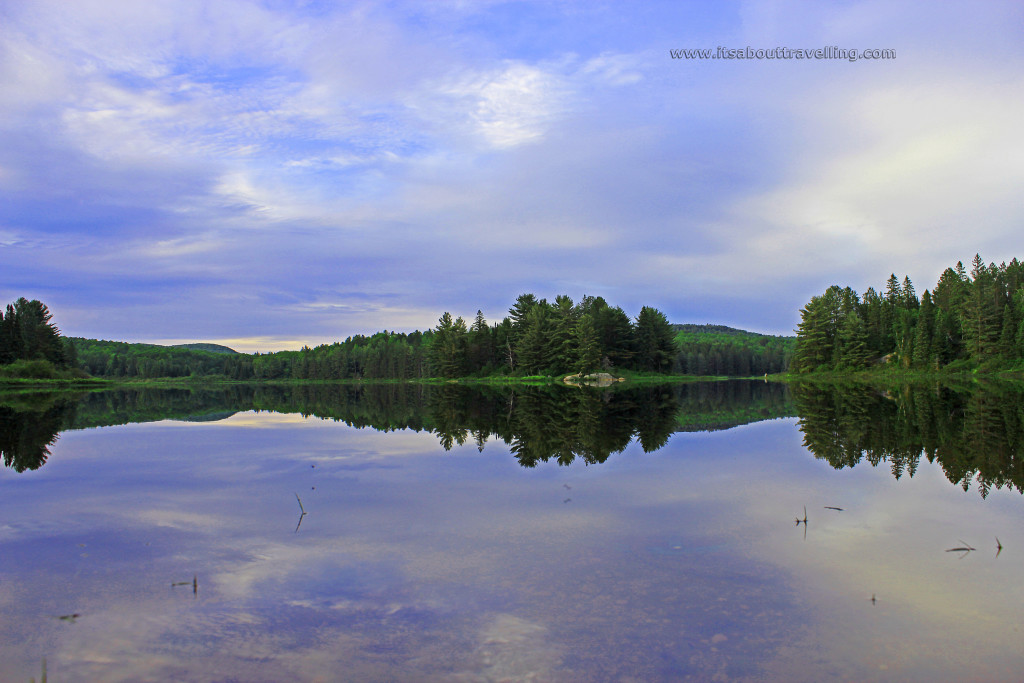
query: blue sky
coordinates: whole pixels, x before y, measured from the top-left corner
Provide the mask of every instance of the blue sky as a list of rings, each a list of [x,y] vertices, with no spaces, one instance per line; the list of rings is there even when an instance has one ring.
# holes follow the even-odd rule
[[[1024,257],[1024,39],[1024,5],[1018,2],[502,2],[462,0],[427,2],[173,2],[0,0],[0,299],[37,298],[48,304],[65,334],[132,341],[221,341],[244,351],[295,348],[380,330],[432,328],[442,312],[500,320],[519,293],[600,295],[635,316],[643,304],[658,307],[674,322],[721,323],[764,332],[791,333],[804,302],[831,284],[880,287],[891,272],[909,275],[920,292],[933,285],[944,268],[979,252],[987,262]],[[669,49],[717,47],[895,49],[892,60],[690,60],[670,58]]]

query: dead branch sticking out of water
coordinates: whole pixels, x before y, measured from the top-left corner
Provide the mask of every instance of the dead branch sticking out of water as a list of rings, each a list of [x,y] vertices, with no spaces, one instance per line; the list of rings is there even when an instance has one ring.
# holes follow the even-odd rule
[[[305,510],[300,497],[295,493],[296,498],[300,507],[301,513],[294,533],[297,533],[305,516],[307,513]]]
[[[962,553],[961,558],[965,556],[976,549],[965,542],[961,539],[958,539],[963,546],[947,549],[946,552],[957,552]]]
[[[191,585],[193,588],[193,594],[197,596],[198,588],[197,576],[195,573],[192,581],[188,581],[174,582],[171,585],[172,587],[185,586]]]
[[[804,515],[803,519],[797,518],[795,519],[796,525],[800,525],[801,523],[806,525],[808,521],[807,511],[806,510],[806,506],[804,506]]]
[[[41,680],[40,678],[41,683],[47,683],[46,658],[42,658],[41,673]],[[35,677],[30,678],[30,683],[35,683]]]

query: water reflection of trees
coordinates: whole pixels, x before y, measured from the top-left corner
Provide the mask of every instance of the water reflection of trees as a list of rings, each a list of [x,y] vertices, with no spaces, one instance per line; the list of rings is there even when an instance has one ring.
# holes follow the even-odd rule
[[[60,431],[73,417],[77,403],[74,397],[55,398],[24,395],[19,397],[15,405],[0,405],[0,452],[5,466],[19,472],[38,469],[46,462],[51,452],[50,448],[57,440]]]
[[[339,420],[354,427],[389,431],[403,429],[433,432],[445,450],[471,442],[481,451],[491,439],[503,441],[524,467],[550,461],[566,465],[578,459],[588,463],[601,463],[635,439],[646,453],[663,447],[673,432],[721,429],[754,421],[793,414],[785,386],[755,382],[720,382],[626,388],[565,387],[549,385],[500,387],[457,384],[434,385],[402,383],[384,384],[238,385],[166,389],[127,388],[77,395],[61,394],[39,395],[32,406],[0,397],[1,436],[7,463],[44,462],[60,430],[169,419],[190,420],[217,419],[238,411],[270,411]],[[35,451],[21,444],[30,442],[41,444]],[[39,456],[16,455],[31,452]]]
[[[938,386],[883,391],[861,385],[826,388],[801,383],[792,387],[755,382],[718,382],[609,389],[553,386],[515,387],[409,384],[236,385],[153,390],[136,388],[84,393],[18,394],[0,398],[0,448],[5,466],[20,472],[44,465],[59,434],[62,430],[167,419],[216,419],[237,411],[270,411],[339,420],[354,427],[389,431],[403,429],[432,432],[445,450],[471,443],[482,451],[491,440],[504,442],[522,466],[531,467],[543,462],[571,463],[578,459],[590,464],[601,463],[635,439],[646,453],[663,447],[673,432],[714,430],[797,413],[807,449],[836,468],[851,467],[864,460],[875,466],[885,463],[897,478],[914,475],[923,457],[939,465],[949,480],[968,489],[973,480],[984,497],[993,488],[1007,487],[1024,492],[1024,392],[989,387],[967,391]]]
[[[865,460],[876,466],[886,462],[896,478],[915,475],[922,456],[939,465],[948,479],[968,490],[973,479],[984,498],[994,488],[1008,487],[1024,493],[1024,464],[1021,457],[1024,444],[1024,394],[1007,388],[985,387],[965,392],[942,386],[912,387],[884,391],[864,386],[826,387],[796,384],[791,390],[800,416],[799,424],[804,436],[804,444],[810,451],[836,468],[851,467]]]

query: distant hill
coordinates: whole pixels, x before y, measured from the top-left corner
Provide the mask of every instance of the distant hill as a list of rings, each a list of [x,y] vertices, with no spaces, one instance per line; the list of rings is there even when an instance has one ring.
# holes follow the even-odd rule
[[[672,324],[678,353],[673,370],[682,374],[728,376],[751,376],[784,372],[787,368],[794,349],[796,338],[789,336],[766,335],[721,325],[705,324]]]
[[[173,346],[77,338],[69,338],[73,344],[80,368],[95,377],[139,377],[143,378],[227,375],[234,377],[232,373],[239,360],[248,357],[222,345],[205,343],[182,344]]]
[[[235,350],[223,345],[211,343],[189,343],[187,344],[180,344],[172,345],[172,348],[183,348],[192,350],[205,351],[214,353],[235,354],[240,353]]]
[[[775,337],[778,335],[767,335],[760,333],[734,328],[722,325],[708,324],[672,324],[671,326],[677,333],[682,332],[693,334],[715,334],[738,335],[745,335],[761,337]],[[778,336],[785,339],[791,338],[788,336]]]

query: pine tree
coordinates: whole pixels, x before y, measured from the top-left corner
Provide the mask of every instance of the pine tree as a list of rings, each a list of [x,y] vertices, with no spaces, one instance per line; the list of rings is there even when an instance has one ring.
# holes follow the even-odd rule
[[[972,262],[971,275],[973,279],[962,313],[962,326],[969,356],[975,362],[982,363],[992,358],[998,351],[1000,331],[999,319],[1002,308],[997,308],[994,293],[994,279],[992,273],[977,254]]]
[[[546,304],[536,306],[527,313],[515,350],[515,354],[518,359],[519,369],[528,374],[539,374],[545,370],[547,361],[546,350],[546,344],[548,336],[549,309]]]
[[[1002,358],[1008,360],[1015,360],[1017,357],[1016,348],[1016,342],[1017,330],[1019,323],[1015,317],[1013,308],[1010,303],[1005,304],[1001,321],[1000,338],[998,351],[998,355]]]
[[[576,345],[577,359],[576,368],[579,373],[587,374],[599,370],[601,366],[602,356],[592,315],[584,314],[579,320],[576,327]]]
[[[922,296],[920,309],[914,334],[912,365],[918,368],[930,367],[933,363],[933,338],[935,323],[935,308],[929,291],[925,290]]]
[[[453,321],[450,312],[445,312],[439,319],[439,324],[435,329],[431,347],[431,363],[438,376],[452,378],[461,376],[465,373],[466,359],[465,355],[467,330],[464,319],[459,317]]]
[[[836,347],[839,349],[839,366],[852,369],[863,369],[869,366],[871,362],[871,354],[868,344],[868,337],[866,327],[863,320],[855,309],[845,314],[839,329]]]
[[[478,372],[492,365],[494,359],[493,334],[484,317],[481,310],[478,310],[474,322],[470,328],[467,343],[467,350],[468,372]]]
[[[664,314],[655,308],[645,306],[641,310],[636,322],[635,330],[636,348],[636,365],[638,369],[659,372],[666,372],[670,369],[676,353],[674,338],[672,328]]]
[[[607,365],[614,367],[631,367],[635,353],[635,346],[634,329],[627,314],[619,307],[606,307],[596,310],[594,321],[602,353],[602,361],[607,360]]]
[[[576,325],[574,305],[570,297],[560,294],[556,298],[552,313],[552,324],[546,347],[546,367],[553,372],[567,371],[575,366],[578,359],[578,354],[576,346]]]
[[[796,347],[790,367],[792,371],[803,373],[830,368],[833,355],[833,342],[829,332],[830,321],[825,302],[821,296],[814,296],[800,312],[801,320],[796,331],[797,335]]]

